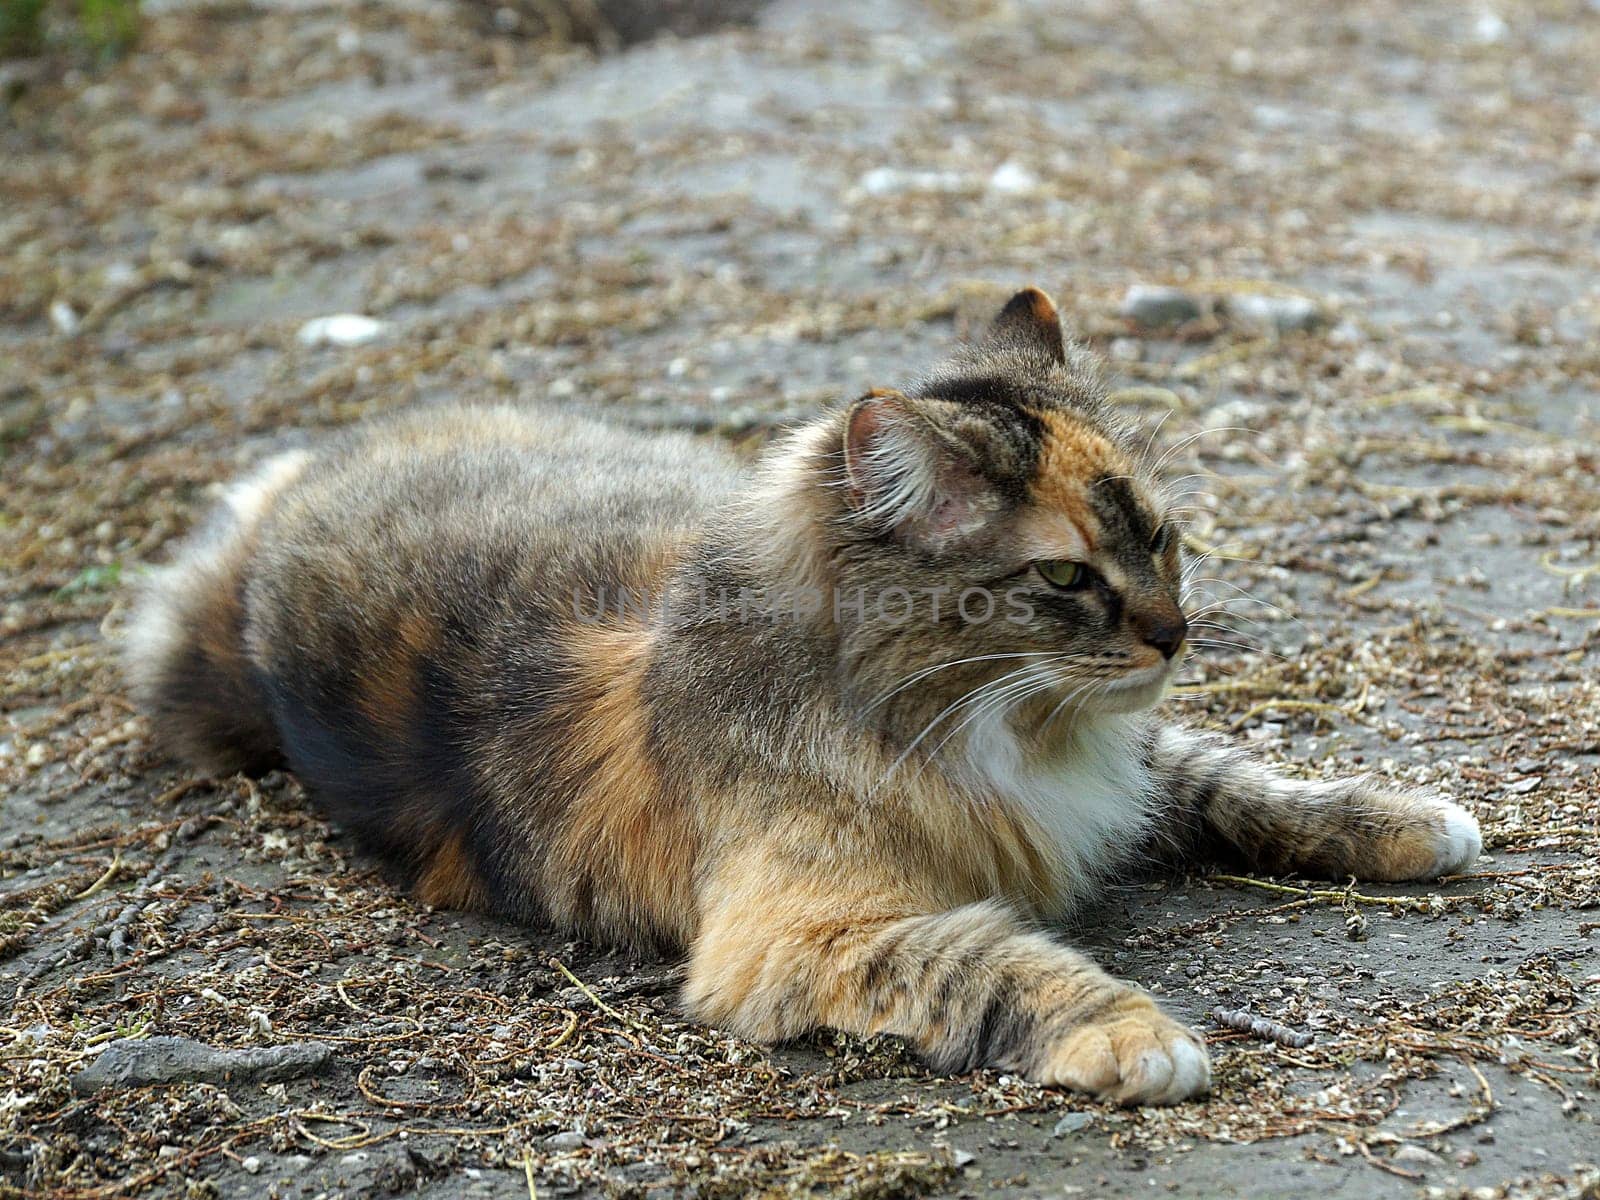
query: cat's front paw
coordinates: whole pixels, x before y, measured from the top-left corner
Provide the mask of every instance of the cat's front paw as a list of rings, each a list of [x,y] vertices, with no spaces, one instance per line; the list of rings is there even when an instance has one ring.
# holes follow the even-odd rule
[[[1129,999],[1102,1016],[1067,1031],[1047,1055],[1039,1081],[1059,1085],[1127,1105],[1176,1103],[1207,1092],[1210,1084],[1210,1062],[1203,1041],[1197,1034],[1167,1016],[1146,996],[1131,992]]]
[[[1473,865],[1483,847],[1483,834],[1478,833],[1478,819],[1459,805],[1436,795],[1399,794],[1389,799],[1392,826],[1379,840],[1370,869],[1353,873],[1390,884],[1457,874]]]
[[[1482,850],[1482,837],[1477,819],[1468,811],[1455,803],[1441,799],[1437,801],[1433,818],[1433,862],[1429,870],[1417,877],[1430,879],[1463,871],[1475,862]]]

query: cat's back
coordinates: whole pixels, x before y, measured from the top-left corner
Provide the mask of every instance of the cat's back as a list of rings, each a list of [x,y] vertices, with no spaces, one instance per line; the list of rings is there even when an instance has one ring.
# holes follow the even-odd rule
[[[724,449],[680,434],[641,432],[565,414],[500,407],[429,409],[354,432],[311,461],[293,488],[284,493],[276,515],[279,526],[304,522],[346,532],[363,523],[381,527],[392,537],[412,532],[448,540],[511,536],[525,548],[546,539],[554,545],[624,539],[695,526],[738,484],[738,467]]]
[[[348,605],[367,605],[374,620],[393,604],[431,593],[436,606],[485,608],[499,602],[527,605],[639,583],[690,538],[738,481],[738,466],[726,451],[683,435],[643,433],[563,414],[498,407],[429,409],[350,433],[306,461],[263,509],[252,589],[258,614],[287,617],[336,597]]]

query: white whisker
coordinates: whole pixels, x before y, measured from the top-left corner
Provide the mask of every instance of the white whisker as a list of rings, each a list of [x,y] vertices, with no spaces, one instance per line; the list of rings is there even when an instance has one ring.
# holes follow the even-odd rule
[[[1160,472],[1175,454],[1202,437],[1218,433],[1240,432],[1260,437],[1259,431],[1245,427],[1216,427],[1200,431],[1183,439],[1167,450],[1152,469],[1152,473],[1159,475]]]
[[[1265,648],[1213,638],[1190,639],[1190,645],[1196,649],[1215,648],[1230,649],[1249,654],[1264,654],[1287,662],[1286,656]]]
[[[864,712],[869,711],[920,680],[935,673],[954,667],[984,661],[1034,657],[1049,657],[1048,653],[1041,651],[982,655],[954,660],[922,669],[909,676],[897,686],[870,702]]]

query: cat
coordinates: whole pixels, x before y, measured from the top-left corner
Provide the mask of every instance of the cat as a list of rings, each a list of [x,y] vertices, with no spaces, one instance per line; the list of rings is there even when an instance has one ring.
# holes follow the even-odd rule
[[[573,416],[501,407],[428,409],[345,434],[318,451],[278,457],[231,490],[213,521],[149,581],[129,623],[124,654],[128,680],[163,743],[208,773],[291,768],[341,823],[400,868],[421,902],[552,924],[579,936],[688,958],[683,1003],[692,1016],[756,1040],[781,1041],[820,1026],[905,1037],[941,1073],[992,1067],[1127,1104],[1179,1102],[1207,1091],[1211,1069],[1202,1039],[1050,932],[1155,846],[1191,853],[1220,848],[1266,871],[1385,880],[1425,879],[1466,868],[1481,848],[1477,822],[1455,803],[1364,778],[1317,784],[1286,779],[1217,737],[1155,715],[1189,644],[1182,599],[1182,526],[1134,432],[1111,411],[1096,360],[1066,336],[1051,298],[1033,287],[1012,297],[984,335],[905,390],[876,389],[775,441],[751,468],[706,440],[625,431]]]

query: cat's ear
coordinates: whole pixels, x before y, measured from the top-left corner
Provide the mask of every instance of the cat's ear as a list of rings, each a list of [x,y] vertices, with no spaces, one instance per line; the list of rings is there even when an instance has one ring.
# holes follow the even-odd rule
[[[1000,507],[999,496],[977,467],[971,446],[942,425],[936,402],[913,400],[893,390],[875,389],[853,405],[848,414],[843,449],[850,504],[858,519],[931,550],[938,550],[981,530]]]
[[[1013,347],[1046,356],[1058,363],[1065,363],[1065,345],[1059,314],[1054,303],[1046,293],[1037,287],[1028,287],[1016,293],[1002,309],[990,327],[986,340],[988,344]]]

